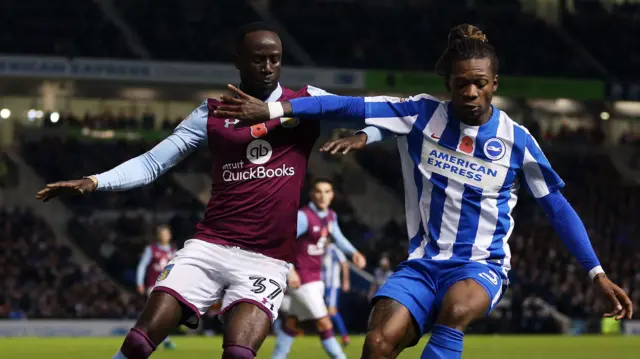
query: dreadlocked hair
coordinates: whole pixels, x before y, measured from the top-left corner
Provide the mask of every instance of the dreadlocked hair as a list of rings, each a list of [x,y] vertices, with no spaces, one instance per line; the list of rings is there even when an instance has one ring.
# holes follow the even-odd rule
[[[486,35],[479,29],[473,25],[465,24],[454,27],[449,31],[447,48],[436,63],[435,69],[438,75],[447,76],[451,74],[454,61],[463,60],[489,58],[494,75],[498,73],[499,63],[494,47],[489,43]]]

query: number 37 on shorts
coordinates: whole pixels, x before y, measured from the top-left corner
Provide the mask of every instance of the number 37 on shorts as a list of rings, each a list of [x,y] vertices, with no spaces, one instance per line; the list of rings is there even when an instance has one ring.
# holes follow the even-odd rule
[[[252,292],[256,294],[263,294],[265,295],[261,301],[261,304],[268,307],[272,312],[275,310],[274,300],[278,299],[278,296],[282,294],[284,291],[283,287],[276,281],[272,279],[268,279],[263,277],[254,276],[250,276],[249,280],[253,282],[253,287]]]

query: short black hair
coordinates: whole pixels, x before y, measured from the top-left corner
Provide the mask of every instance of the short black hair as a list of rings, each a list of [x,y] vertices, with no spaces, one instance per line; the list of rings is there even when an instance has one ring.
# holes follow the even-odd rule
[[[238,52],[241,48],[244,42],[244,40],[247,34],[259,31],[267,31],[272,32],[279,36],[275,28],[271,25],[265,22],[252,22],[246,24],[239,27],[236,33],[235,42],[235,51]]]
[[[332,186],[333,188],[333,183],[331,179],[324,177],[321,177],[314,179],[311,185],[311,190],[313,190],[316,186],[318,184],[322,183],[326,183]]]
[[[467,24],[463,24],[455,27],[449,31],[447,48],[437,62],[435,67],[437,74],[448,77],[452,71],[453,62],[460,60],[489,58],[491,63],[492,70],[496,76],[499,70],[499,63],[497,55],[493,46],[489,43],[486,35],[478,28],[472,25]]]

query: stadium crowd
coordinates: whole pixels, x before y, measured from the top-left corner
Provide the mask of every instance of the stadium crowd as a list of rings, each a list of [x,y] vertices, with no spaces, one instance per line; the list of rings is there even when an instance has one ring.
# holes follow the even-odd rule
[[[4,249],[0,253],[0,268],[3,274],[0,295],[0,318],[20,319],[35,318],[135,318],[143,302],[135,296],[119,287],[95,264],[79,265],[73,258],[71,249],[56,242],[54,235],[45,222],[26,209],[22,208],[0,208],[0,246]]]
[[[584,46],[610,74],[628,78],[640,58],[640,51],[632,34],[640,32],[637,19],[640,13],[640,4],[627,2],[610,2],[610,7],[593,0],[558,2],[564,7],[558,22],[559,29],[524,10],[520,0],[493,0],[490,7],[479,1],[456,0],[442,1],[327,1],[301,2],[293,0],[257,1],[260,6],[266,6],[319,66],[425,70],[425,64],[434,64],[441,52],[430,49],[445,49],[446,43],[445,32],[462,19],[471,19],[488,34],[490,40],[500,51],[501,73],[508,74],[593,77],[602,75],[593,63],[585,59],[579,48]],[[63,2],[53,6],[45,0],[4,0],[0,6],[0,22],[26,37],[0,36],[0,45],[5,53],[45,54],[69,57],[83,56],[88,57],[139,58],[147,55],[153,59],[218,62],[229,62],[234,29],[237,24],[260,20],[260,17],[248,1],[223,1],[153,2],[149,0],[113,1],[116,13],[129,25],[149,54],[134,50],[136,46],[117,29],[109,18],[115,12],[102,12],[98,3],[89,2],[79,5]],[[302,65],[289,52],[285,52],[286,64]],[[414,46],[416,37],[432,46]],[[200,41],[200,34],[207,34],[207,41]],[[72,34],[84,34],[80,38]]]

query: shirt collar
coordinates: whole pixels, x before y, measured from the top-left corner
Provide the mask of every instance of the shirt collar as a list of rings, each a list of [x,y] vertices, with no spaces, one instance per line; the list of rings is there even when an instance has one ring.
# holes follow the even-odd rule
[[[275,102],[279,100],[282,96],[283,92],[282,88],[278,82],[278,84],[276,88],[269,96],[265,101],[266,102]]]
[[[310,208],[317,214],[322,218],[323,218],[328,215],[328,210],[322,211],[319,209],[317,207],[313,202],[309,202],[309,208]]]
[[[282,97],[283,91],[282,87],[281,87],[280,83],[278,83],[276,88],[267,98],[264,102],[276,102]],[[240,89],[243,89],[241,88],[243,87],[239,86]]]

